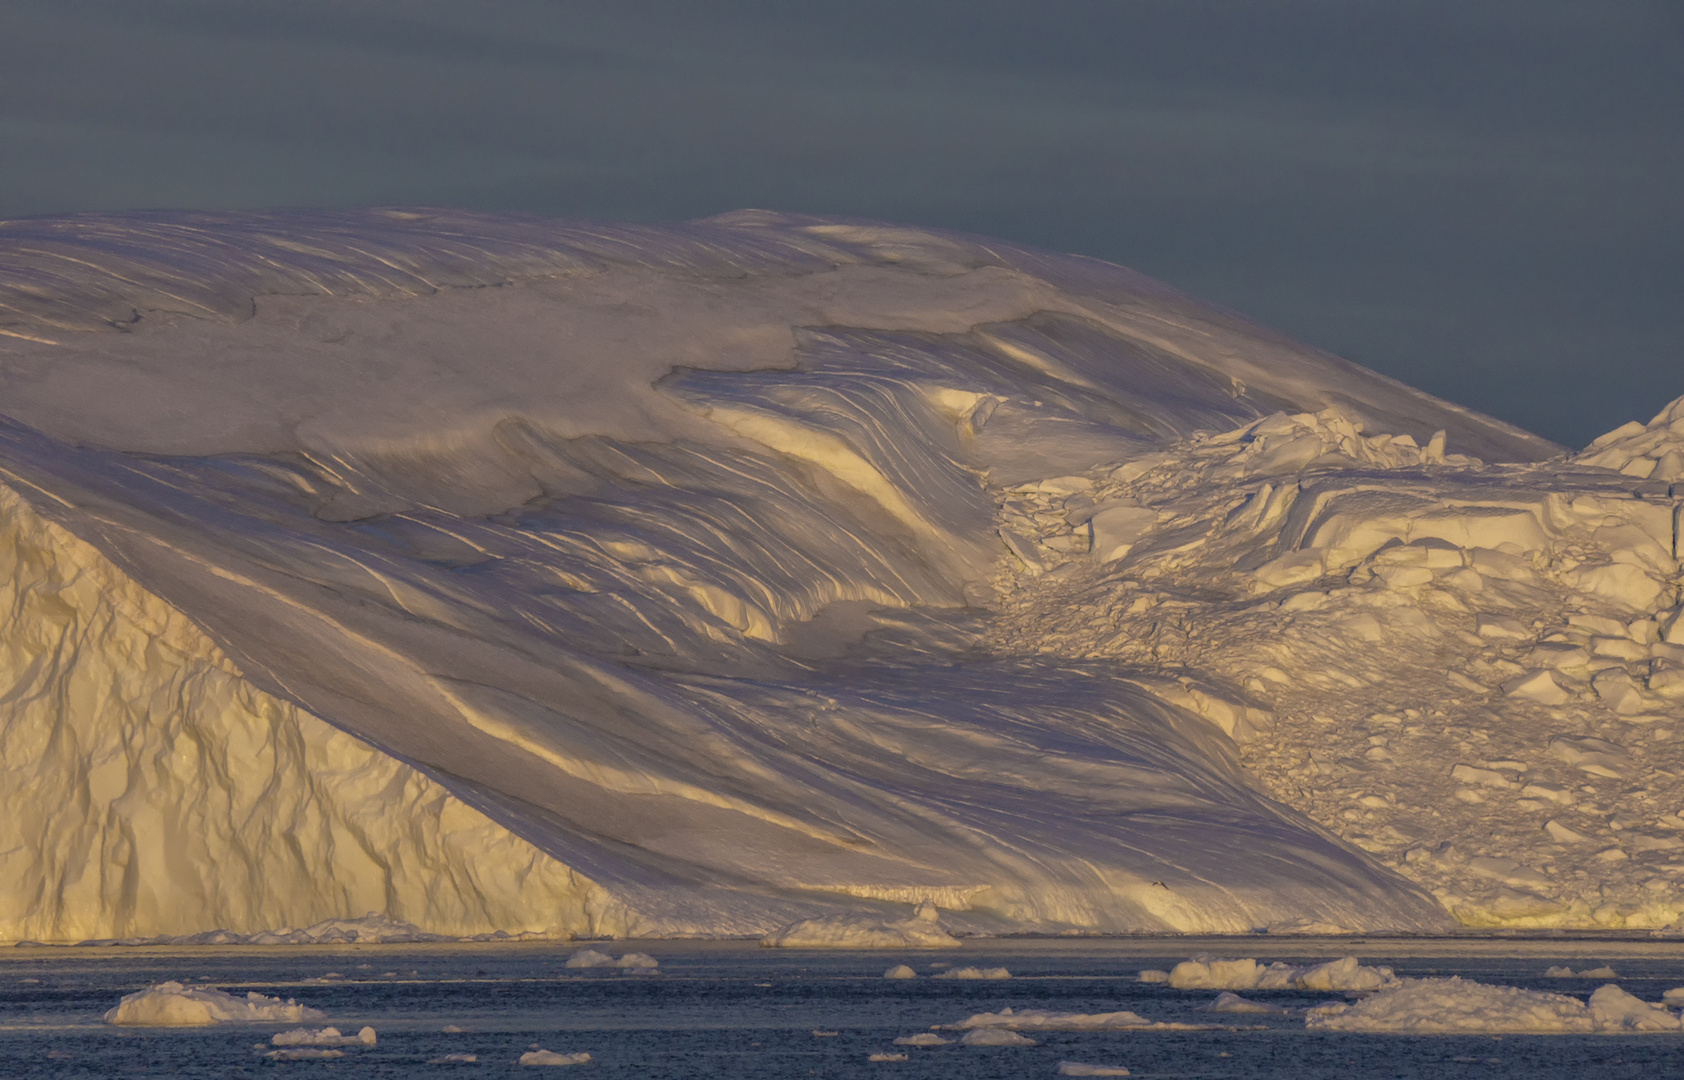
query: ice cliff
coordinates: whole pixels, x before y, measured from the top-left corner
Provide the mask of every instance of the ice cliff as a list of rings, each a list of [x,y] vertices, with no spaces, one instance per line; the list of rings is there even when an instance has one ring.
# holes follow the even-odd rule
[[[1671,834],[1641,816],[1677,792],[1651,746],[1670,752],[1668,614],[1677,602],[1666,430],[1620,431],[1598,459],[1536,464],[1559,448],[1275,335],[1115,266],[952,234],[751,212],[677,226],[600,225],[426,210],[327,213],[97,215],[0,222],[0,509],[8,616],[0,635],[0,798],[6,805],[0,937],[62,939],[300,926],[371,911],[433,931],[764,935],[796,920],[899,921],[930,900],[948,929],[1238,931],[1260,928],[1432,929],[1463,920],[1668,921]],[[1483,848],[1475,817],[1531,822],[1523,806],[1624,860],[1543,864],[1544,825]]]

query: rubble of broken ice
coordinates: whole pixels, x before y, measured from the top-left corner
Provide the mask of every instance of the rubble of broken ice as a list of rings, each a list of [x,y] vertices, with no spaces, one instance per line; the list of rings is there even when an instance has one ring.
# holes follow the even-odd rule
[[[1684,405],[1611,433],[1579,455],[1294,343],[1118,267],[934,231],[753,212],[655,228],[434,211],[335,212],[89,215],[0,223],[0,599],[12,615],[0,637],[0,939],[44,941],[370,941],[347,917],[368,910],[420,937],[742,935],[789,945],[929,946],[960,932],[1434,931],[1453,926],[1668,928],[1684,916],[1684,651],[1674,481],[1684,482]]]

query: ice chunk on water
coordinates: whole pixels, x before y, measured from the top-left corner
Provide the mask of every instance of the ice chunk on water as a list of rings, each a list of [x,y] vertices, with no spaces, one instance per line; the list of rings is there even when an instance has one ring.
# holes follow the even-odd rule
[[[868,1062],[875,1063],[880,1063],[903,1062],[908,1060],[908,1055],[903,1053],[873,1053],[867,1057]]]
[[[296,1022],[325,1018],[319,1010],[253,992],[239,997],[208,987],[189,988],[178,982],[168,981],[123,997],[117,1006],[106,1013],[104,1019],[107,1023],[126,1026],[203,1026],[223,1022]]]
[[[1645,1003],[1610,983],[1598,989],[1587,1004],[1567,995],[1485,984],[1453,977],[1446,979],[1410,979],[1354,1005],[1335,1004],[1310,1010],[1305,1021],[1308,1027],[1338,1030],[1434,1033],[1472,1032],[1609,1033],[1682,1030],[1679,1017],[1662,1006]]]
[[[1663,1006],[1646,1003],[1613,984],[1605,984],[1592,993],[1588,1003],[1591,1015],[1599,1031],[1675,1031],[1684,1030],[1679,1017]]]
[[[1063,1031],[1130,1030],[1154,1027],[1154,1023],[1131,1011],[1120,1011],[1096,1014],[1054,1012],[1036,1009],[1015,1010],[1009,1006],[995,1013],[978,1013],[956,1024],[943,1026],[948,1030],[972,1031],[987,1028],[1014,1030]]]
[[[927,1047],[949,1045],[952,1041],[932,1032],[923,1032],[912,1035],[896,1038],[893,1044],[906,1046]]]
[[[886,970],[883,977],[887,979],[913,979],[917,977],[916,971],[908,965],[898,964]]]
[[[877,948],[934,947],[958,947],[961,943],[939,925],[939,911],[934,903],[924,901],[910,918],[894,921],[858,914],[839,914],[793,923],[763,938],[762,944],[769,947]]]
[[[1058,1067],[1057,1074],[1061,1076],[1124,1076],[1131,1075],[1126,1067],[1110,1065],[1093,1064],[1069,1061],[1061,1061]]]
[[[1618,979],[1619,975],[1611,966],[1605,965],[1595,968],[1576,972],[1569,966],[1551,965],[1544,973],[1544,977],[1553,978]]]
[[[937,973],[933,978],[944,979],[962,979],[967,980],[990,979],[1008,979],[1012,977],[1010,971],[1004,967],[980,968],[967,966],[948,970]]]
[[[516,1063],[523,1066],[566,1066],[583,1064],[593,1060],[588,1052],[566,1053],[555,1052],[545,1049],[536,1049],[522,1054]]]
[[[652,970],[658,967],[658,961],[648,954],[639,952],[627,953],[618,958],[599,950],[587,947],[576,952],[565,962],[564,967],[571,969],[607,967],[631,970]]]
[[[1231,992],[1223,991],[1212,1003],[1201,1007],[1204,1011],[1257,1014],[1269,1014],[1282,1015],[1287,1014],[1291,1011],[1282,1007],[1249,1000]]]
[[[1144,969],[1139,972],[1138,976],[1140,983],[1153,984],[1160,984],[1169,982],[1170,976],[1169,972],[1158,969]]]
[[[998,1047],[1013,1046],[1031,1046],[1038,1045],[1036,1041],[1007,1028],[986,1027],[971,1030],[960,1039],[961,1045]]]
[[[1265,967],[1254,959],[1227,959],[1196,957],[1178,964],[1169,975],[1169,984],[1178,989],[1246,990],[1251,989],[1294,989],[1324,991],[1367,991],[1397,985],[1397,980],[1391,968],[1382,966],[1363,966],[1353,955],[1320,964],[1300,967],[1277,962]]]
[[[336,1028],[331,1026],[315,1030],[300,1028],[278,1033],[270,1040],[274,1046],[316,1046],[320,1047],[345,1046],[375,1046],[377,1042],[376,1030],[370,1026],[364,1026],[354,1035],[344,1035]]]
[[[278,1061],[292,1061],[322,1059],[336,1059],[344,1056],[343,1051],[335,1049],[307,1048],[291,1048],[271,1051],[265,1054],[266,1058]]]
[[[477,1055],[469,1053],[449,1053],[438,1057],[428,1059],[427,1064],[472,1064],[478,1061]]]

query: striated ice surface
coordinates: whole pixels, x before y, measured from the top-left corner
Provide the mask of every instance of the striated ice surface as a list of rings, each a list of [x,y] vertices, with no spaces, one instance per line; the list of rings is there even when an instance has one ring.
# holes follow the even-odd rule
[[[677,226],[609,225],[421,210],[81,216],[0,223],[0,677],[0,938],[48,940],[287,936],[369,912],[423,935],[756,935],[778,944],[930,946],[969,931],[1435,931],[1453,925],[1665,926],[1680,918],[1684,748],[1672,721],[1684,682],[1671,468],[1684,460],[1677,407],[1568,459],[1546,442],[1302,346],[1120,268],[954,234],[749,212]]]
[[[296,1004],[291,998],[285,1001],[253,992],[240,997],[209,987],[188,987],[176,981],[168,981],[123,997],[117,1006],[103,1016],[107,1023],[123,1026],[160,1026],[169,1027],[202,1026],[226,1022],[297,1022],[324,1017],[319,1010]],[[373,1029],[365,1029],[372,1041]]]

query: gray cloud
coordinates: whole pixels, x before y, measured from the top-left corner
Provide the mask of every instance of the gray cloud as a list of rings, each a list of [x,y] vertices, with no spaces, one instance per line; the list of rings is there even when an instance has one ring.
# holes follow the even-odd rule
[[[1574,444],[1684,392],[1679,287],[1684,281],[1683,20],[1675,3],[1437,2],[1355,0],[1010,2],[693,3],[443,2],[436,0],[153,0],[149,3],[13,0],[0,56],[0,216],[127,207],[436,203],[576,216],[675,219],[747,206],[880,217],[977,231],[1121,261],[1417,385]]]

